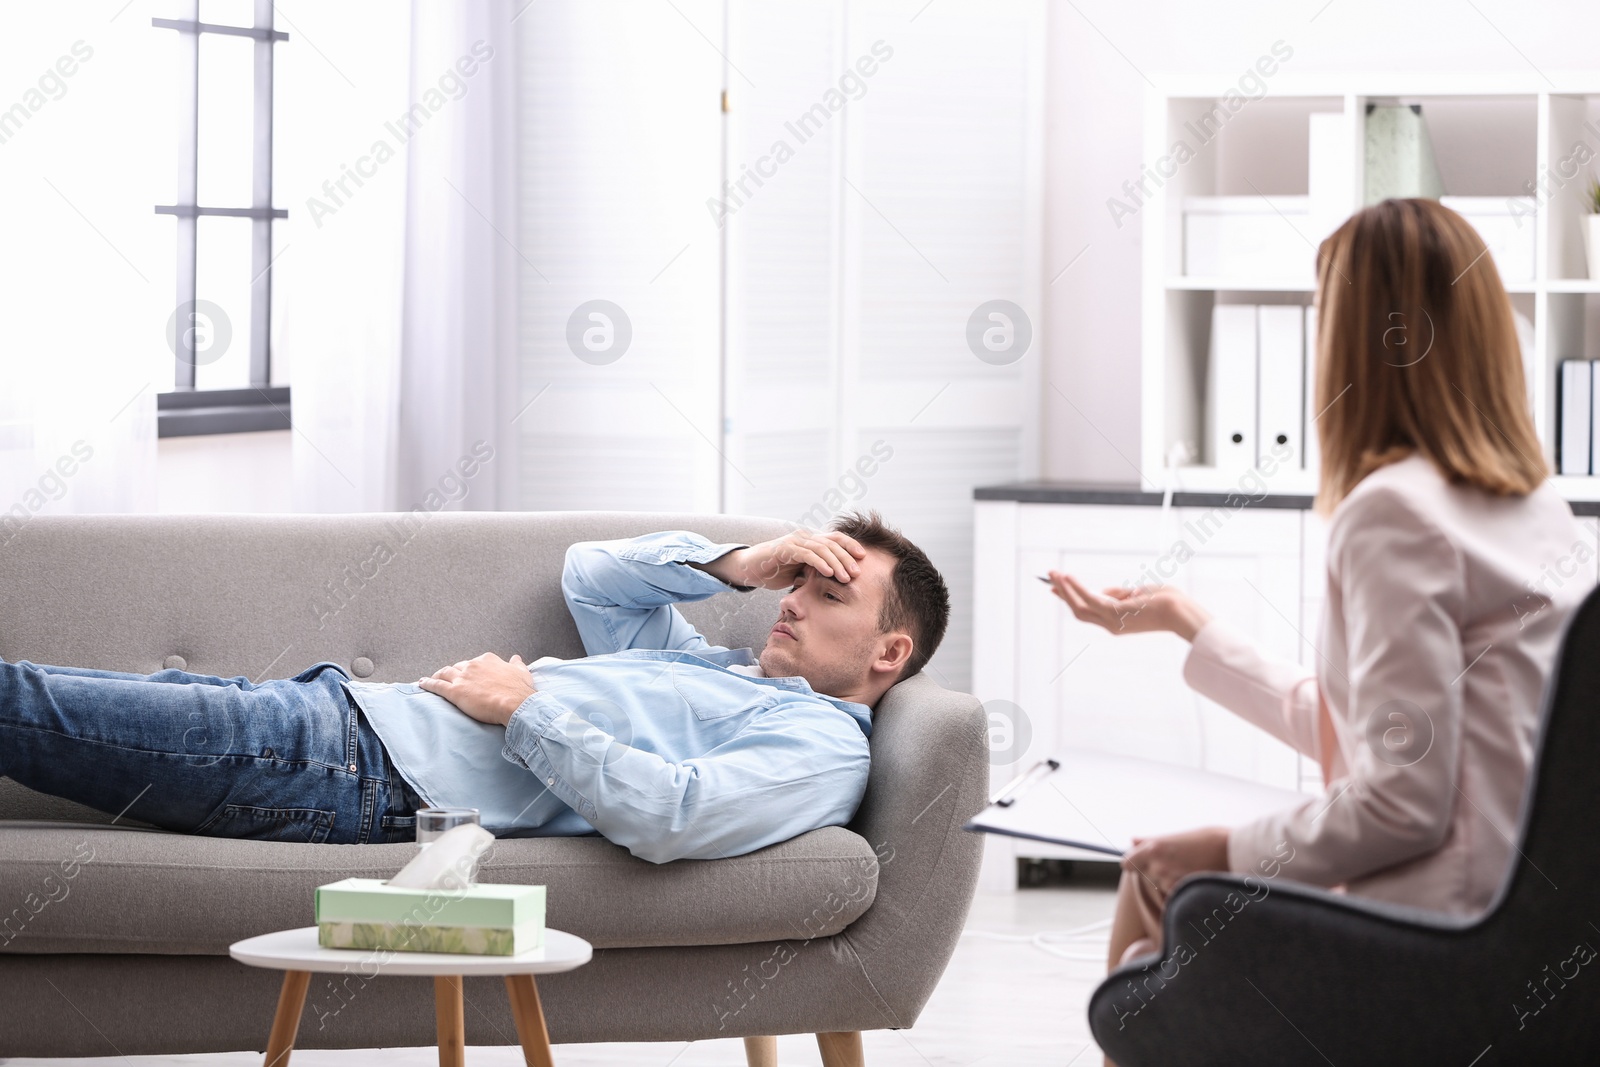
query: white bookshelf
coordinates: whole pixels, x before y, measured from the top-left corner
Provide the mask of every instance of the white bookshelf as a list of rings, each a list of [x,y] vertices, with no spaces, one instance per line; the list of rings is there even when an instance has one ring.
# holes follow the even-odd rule
[[[1334,177],[1349,188],[1348,208],[1334,224],[1362,206],[1366,105],[1371,101],[1421,103],[1446,196],[1511,197],[1530,195],[1525,183],[1538,181],[1534,277],[1506,283],[1513,306],[1534,327],[1526,358],[1535,426],[1554,467],[1556,374],[1562,358],[1600,359],[1600,281],[1589,278],[1583,242],[1584,186],[1598,165],[1590,163],[1560,185],[1554,181],[1579,140],[1600,153],[1600,76],[1593,73],[1528,77],[1428,76],[1297,77],[1285,68],[1269,79],[1268,94],[1245,104],[1139,207],[1143,239],[1141,386],[1143,489],[1227,490],[1236,487],[1241,473],[1210,466],[1206,440],[1206,375],[1212,308],[1221,303],[1311,305],[1315,248],[1327,232],[1306,232],[1305,271],[1292,277],[1251,270],[1235,277],[1184,275],[1183,204],[1188,196],[1306,196],[1310,194],[1309,115],[1340,112],[1348,118]],[[1145,162],[1152,165],[1182,137],[1195,148],[1194,123],[1237,83],[1227,78],[1170,79],[1146,95]],[[1269,482],[1275,493],[1314,493],[1316,470],[1279,471]],[[1600,500],[1600,476],[1555,478],[1568,500]],[[1177,441],[1192,442],[1198,461],[1169,469],[1163,460]]]

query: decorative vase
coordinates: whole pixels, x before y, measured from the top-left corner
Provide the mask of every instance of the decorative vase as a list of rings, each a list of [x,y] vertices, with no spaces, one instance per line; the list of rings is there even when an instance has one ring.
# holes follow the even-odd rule
[[[1420,104],[1370,103],[1366,107],[1365,133],[1364,204],[1371,205],[1387,198],[1438,198],[1443,195],[1443,186],[1436,164],[1427,125]]]
[[[1590,279],[1600,280],[1600,213],[1591,213],[1584,217],[1588,271]]]

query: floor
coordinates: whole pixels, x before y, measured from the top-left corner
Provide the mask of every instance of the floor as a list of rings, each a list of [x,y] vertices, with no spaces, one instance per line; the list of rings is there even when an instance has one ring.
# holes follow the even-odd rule
[[[1025,889],[1009,895],[978,895],[951,963],[916,1025],[909,1030],[868,1032],[864,1038],[867,1065],[879,1067],[1097,1067],[1101,1060],[1091,1041],[1084,1012],[1089,995],[1103,975],[1106,932],[1114,901],[1114,884],[1102,875],[1081,875],[1060,887]],[[740,1067],[745,1063],[741,1040],[719,1040],[689,1043],[558,1045],[554,1049],[557,1067]],[[292,1067],[434,1067],[438,1054],[433,1048],[294,1052]],[[115,1057],[75,1061],[105,1067],[260,1067],[259,1052],[204,1055]],[[473,1067],[523,1067],[521,1051],[512,1045],[468,1048],[466,1061]],[[815,1039],[801,1035],[779,1038],[779,1059],[783,1065],[820,1065]],[[1073,930],[1098,923],[1099,928],[1050,945],[1054,953],[1031,942],[1034,935]],[[0,1059],[4,1067],[62,1067],[66,1060]],[[1086,957],[1068,960],[1055,953]]]

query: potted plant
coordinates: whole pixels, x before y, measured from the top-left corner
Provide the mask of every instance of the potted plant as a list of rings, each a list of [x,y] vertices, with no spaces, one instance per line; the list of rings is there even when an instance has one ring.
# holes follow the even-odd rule
[[[1586,246],[1590,279],[1600,280],[1600,180],[1590,178],[1584,203],[1589,213],[1584,217]]]

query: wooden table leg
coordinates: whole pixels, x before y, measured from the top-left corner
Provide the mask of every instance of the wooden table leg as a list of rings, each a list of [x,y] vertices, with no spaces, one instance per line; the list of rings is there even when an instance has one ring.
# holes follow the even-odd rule
[[[554,1067],[547,1029],[533,975],[522,974],[505,976],[509,1000],[527,1067]]]
[[[434,978],[438,1047],[440,1067],[464,1067],[464,1015],[462,981],[461,976],[438,976]]]
[[[311,976],[309,972],[297,971],[286,971],[265,1055],[264,1067],[287,1067],[296,1037]]]
[[[776,1036],[757,1036],[743,1038],[746,1052],[747,1067],[778,1067]]]

